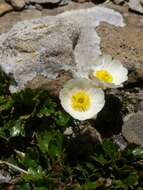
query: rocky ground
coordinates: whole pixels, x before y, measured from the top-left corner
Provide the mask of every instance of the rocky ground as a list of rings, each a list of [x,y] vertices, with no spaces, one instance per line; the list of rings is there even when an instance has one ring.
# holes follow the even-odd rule
[[[121,16],[115,20],[116,14],[111,15],[113,20],[109,21],[104,18],[100,19],[101,23],[95,24],[97,34],[101,40],[101,42],[96,44],[98,50],[104,53],[110,54],[118,59],[129,69],[129,79],[124,88],[123,89],[111,90],[106,93],[111,95],[107,98],[107,105],[97,120],[94,124],[99,130],[103,136],[108,136],[115,135],[115,140],[122,148],[126,143],[121,134],[122,133],[126,140],[129,142],[143,145],[143,83],[143,37],[142,33],[143,27],[143,2],[138,0],[132,0],[128,1],[124,0],[102,1],[93,1],[79,0],[75,1],[63,0],[7,0],[0,0],[0,14],[1,52],[1,62],[5,58],[3,53],[5,48],[11,48],[21,53],[22,55],[22,59],[27,60],[29,56],[37,56],[31,53],[35,47],[37,52],[37,47],[44,43],[43,39],[48,39],[45,37],[37,37],[41,39],[36,45],[36,41],[32,42],[31,46],[25,46],[24,39],[30,40],[34,33],[30,33],[32,28],[26,30],[23,36],[18,37],[25,26],[28,28],[29,23],[36,29],[38,30],[38,36],[42,31],[45,36],[45,29],[49,25],[40,25],[41,29],[37,28],[41,22],[48,22],[43,20],[42,16],[53,16],[66,11],[91,8],[97,6],[94,4],[100,4],[100,5],[117,11],[122,17],[125,24],[123,27]],[[73,76],[66,71],[62,73],[50,84],[50,90],[53,91],[59,89],[65,80],[67,80]],[[36,76],[36,79],[32,80],[26,85],[31,88],[45,88],[49,82],[44,77]],[[76,54],[73,49],[66,52],[69,57],[59,58],[69,61],[76,55],[78,60],[81,49],[77,47]],[[60,39],[66,41],[63,44],[66,48],[61,50],[60,54],[70,48],[71,43],[64,37]],[[15,26],[15,29],[10,30],[17,22],[27,20],[36,19],[38,18],[42,19],[38,21],[27,21],[23,24]],[[100,126],[104,126],[107,125],[114,129],[110,135],[109,129],[103,131]],[[84,24],[85,29],[89,27],[85,20],[82,20],[82,13],[80,19]],[[12,73],[14,77],[13,80],[20,80],[15,73]],[[75,31],[71,31],[76,34],[79,26],[77,24]],[[63,28],[60,28],[61,32],[66,28],[63,24]],[[118,109],[111,110],[112,105]],[[53,23],[54,17],[52,17],[50,22]],[[25,37],[26,32],[28,32],[27,39]],[[49,38],[47,43],[52,43]],[[55,35],[61,35],[61,33],[56,33]],[[83,14],[83,19],[87,16]],[[63,20],[65,24],[68,20]],[[55,51],[59,53],[59,49]],[[12,62],[11,58],[8,62]],[[68,17],[69,21],[70,24],[70,17]],[[119,105],[123,102],[122,106]],[[65,46],[68,43],[68,47]],[[57,95],[57,92],[53,93]],[[72,17],[71,18],[71,24],[72,22]],[[95,15],[95,19],[97,19]]]

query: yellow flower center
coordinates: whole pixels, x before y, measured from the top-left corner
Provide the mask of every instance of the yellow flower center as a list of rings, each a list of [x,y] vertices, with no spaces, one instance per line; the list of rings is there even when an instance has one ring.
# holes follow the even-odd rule
[[[96,77],[100,80],[102,81],[111,83],[113,81],[113,77],[112,76],[108,71],[104,70],[100,70],[95,73],[95,77]]]
[[[79,91],[73,94],[71,99],[72,107],[74,110],[78,111],[83,112],[89,109],[91,103],[90,101],[90,97],[88,93],[82,90],[80,91]]]

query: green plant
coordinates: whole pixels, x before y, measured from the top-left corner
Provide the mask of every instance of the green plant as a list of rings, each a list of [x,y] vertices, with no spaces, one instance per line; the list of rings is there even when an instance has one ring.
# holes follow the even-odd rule
[[[68,147],[72,146],[73,140],[66,137],[63,133],[66,127],[70,126],[74,126],[74,121],[68,114],[64,112],[57,100],[49,96],[48,91],[35,91],[27,90],[11,95],[8,90],[9,80],[2,74],[0,74],[0,89],[1,87],[0,101],[0,168],[8,172],[13,177],[9,184],[1,184],[0,189],[8,189],[8,187],[15,190],[93,190],[95,189],[126,190],[130,189],[143,190],[143,147],[130,146],[121,152],[111,139],[105,139],[101,145],[97,146],[95,150],[85,157],[84,158],[84,153],[82,159],[77,156],[73,163],[72,158],[69,153],[70,148]]]

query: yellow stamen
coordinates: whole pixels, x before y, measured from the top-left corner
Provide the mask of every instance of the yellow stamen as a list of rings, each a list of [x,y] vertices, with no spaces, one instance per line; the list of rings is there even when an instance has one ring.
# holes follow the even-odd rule
[[[95,73],[95,77],[96,77],[100,80],[106,82],[112,83],[113,79],[112,75],[107,71],[105,70],[100,70]]]
[[[83,90],[82,90],[80,91],[79,91],[73,94],[71,100],[72,108],[77,111],[83,112],[89,109],[91,103],[89,94]]]

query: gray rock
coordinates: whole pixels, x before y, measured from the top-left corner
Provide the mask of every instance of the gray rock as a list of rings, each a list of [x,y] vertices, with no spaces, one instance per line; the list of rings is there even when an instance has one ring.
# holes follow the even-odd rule
[[[134,143],[139,145],[143,145],[143,112],[138,112],[136,113],[127,115],[125,118],[123,127],[122,128],[122,133],[126,140],[130,143]]]
[[[82,3],[89,2],[91,0],[74,0],[75,2]]]
[[[55,4],[56,2],[56,4],[61,2],[63,0],[28,0],[32,3],[39,3],[37,4],[50,3]]]
[[[14,83],[10,87],[11,92],[17,91],[23,89],[28,85],[34,89],[36,85],[38,89],[39,88],[44,86],[51,91],[59,90],[63,83],[77,73],[80,75],[80,72],[75,72],[81,70],[81,68],[85,68],[87,64],[91,62],[91,60],[101,53],[100,46],[100,37],[96,34],[95,28],[102,22],[106,22],[113,25],[118,26],[124,26],[123,19],[121,15],[117,12],[111,9],[106,8],[97,6],[92,8],[73,11],[68,11],[63,13],[56,16],[52,16],[44,17],[39,19],[28,21],[20,22],[13,27],[10,31],[0,36],[0,65],[3,71],[12,79]]]
[[[24,8],[26,2],[24,1],[26,0],[8,0],[6,1],[10,2],[13,7],[17,10],[22,10],[20,9]]]
[[[141,5],[143,5],[143,0],[140,0]]]
[[[140,0],[129,0],[129,3],[128,4],[131,10],[138,12],[143,14],[143,6],[141,4]]]
[[[6,177],[0,174],[0,184],[4,183],[8,183],[9,182],[11,178],[8,176],[6,176]]]
[[[127,143],[123,137],[121,133],[120,134],[114,135],[113,138],[114,141],[118,146],[120,150],[124,150],[127,146]]]
[[[107,23],[102,23],[96,30],[101,38],[101,42],[100,44],[101,48],[104,53],[109,54],[116,58],[120,60],[128,70],[129,71],[128,76],[129,77],[127,82],[130,83],[142,82],[143,78],[143,52],[142,54],[143,46],[143,37],[142,33],[143,19],[141,15],[131,16],[131,14],[125,16],[126,23],[126,26],[117,28],[110,25],[105,24]]]
[[[112,1],[116,4],[119,4],[124,3],[125,0],[114,0]]]
[[[34,9],[30,10],[32,9],[26,9],[28,10],[24,10],[20,12],[20,17],[22,21],[22,19],[25,20],[30,20],[35,19],[41,17],[42,14],[40,13],[42,12]]]
[[[72,0],[61,0],[59,3],[60,6],[66,5]]]
[[[95,144],[95,146],[100,143],[102,143],[102,139],[100,133],[91,125],[92,124],[86,121],[83,121],[78,123],[77,122],[76,127],[71,127],[71,126],[65,129],[67,130],[64,131],[64,135],[69,136],[73,138],[76,138],[77,136],[80,137],[78,136],[82,137],[83,140],[81,141],[86,141],[86,138],[83,138],[83,136],[85,137],[89,137],[87,138],[91,140],[90,141]]]
[[[43,7],[39,4],[35,4],[35,8],[38,10],[42,11]]]
[[[4,14],[13,10],[13,7],[9,4],[5,2],[0,2],[0,16]]]

